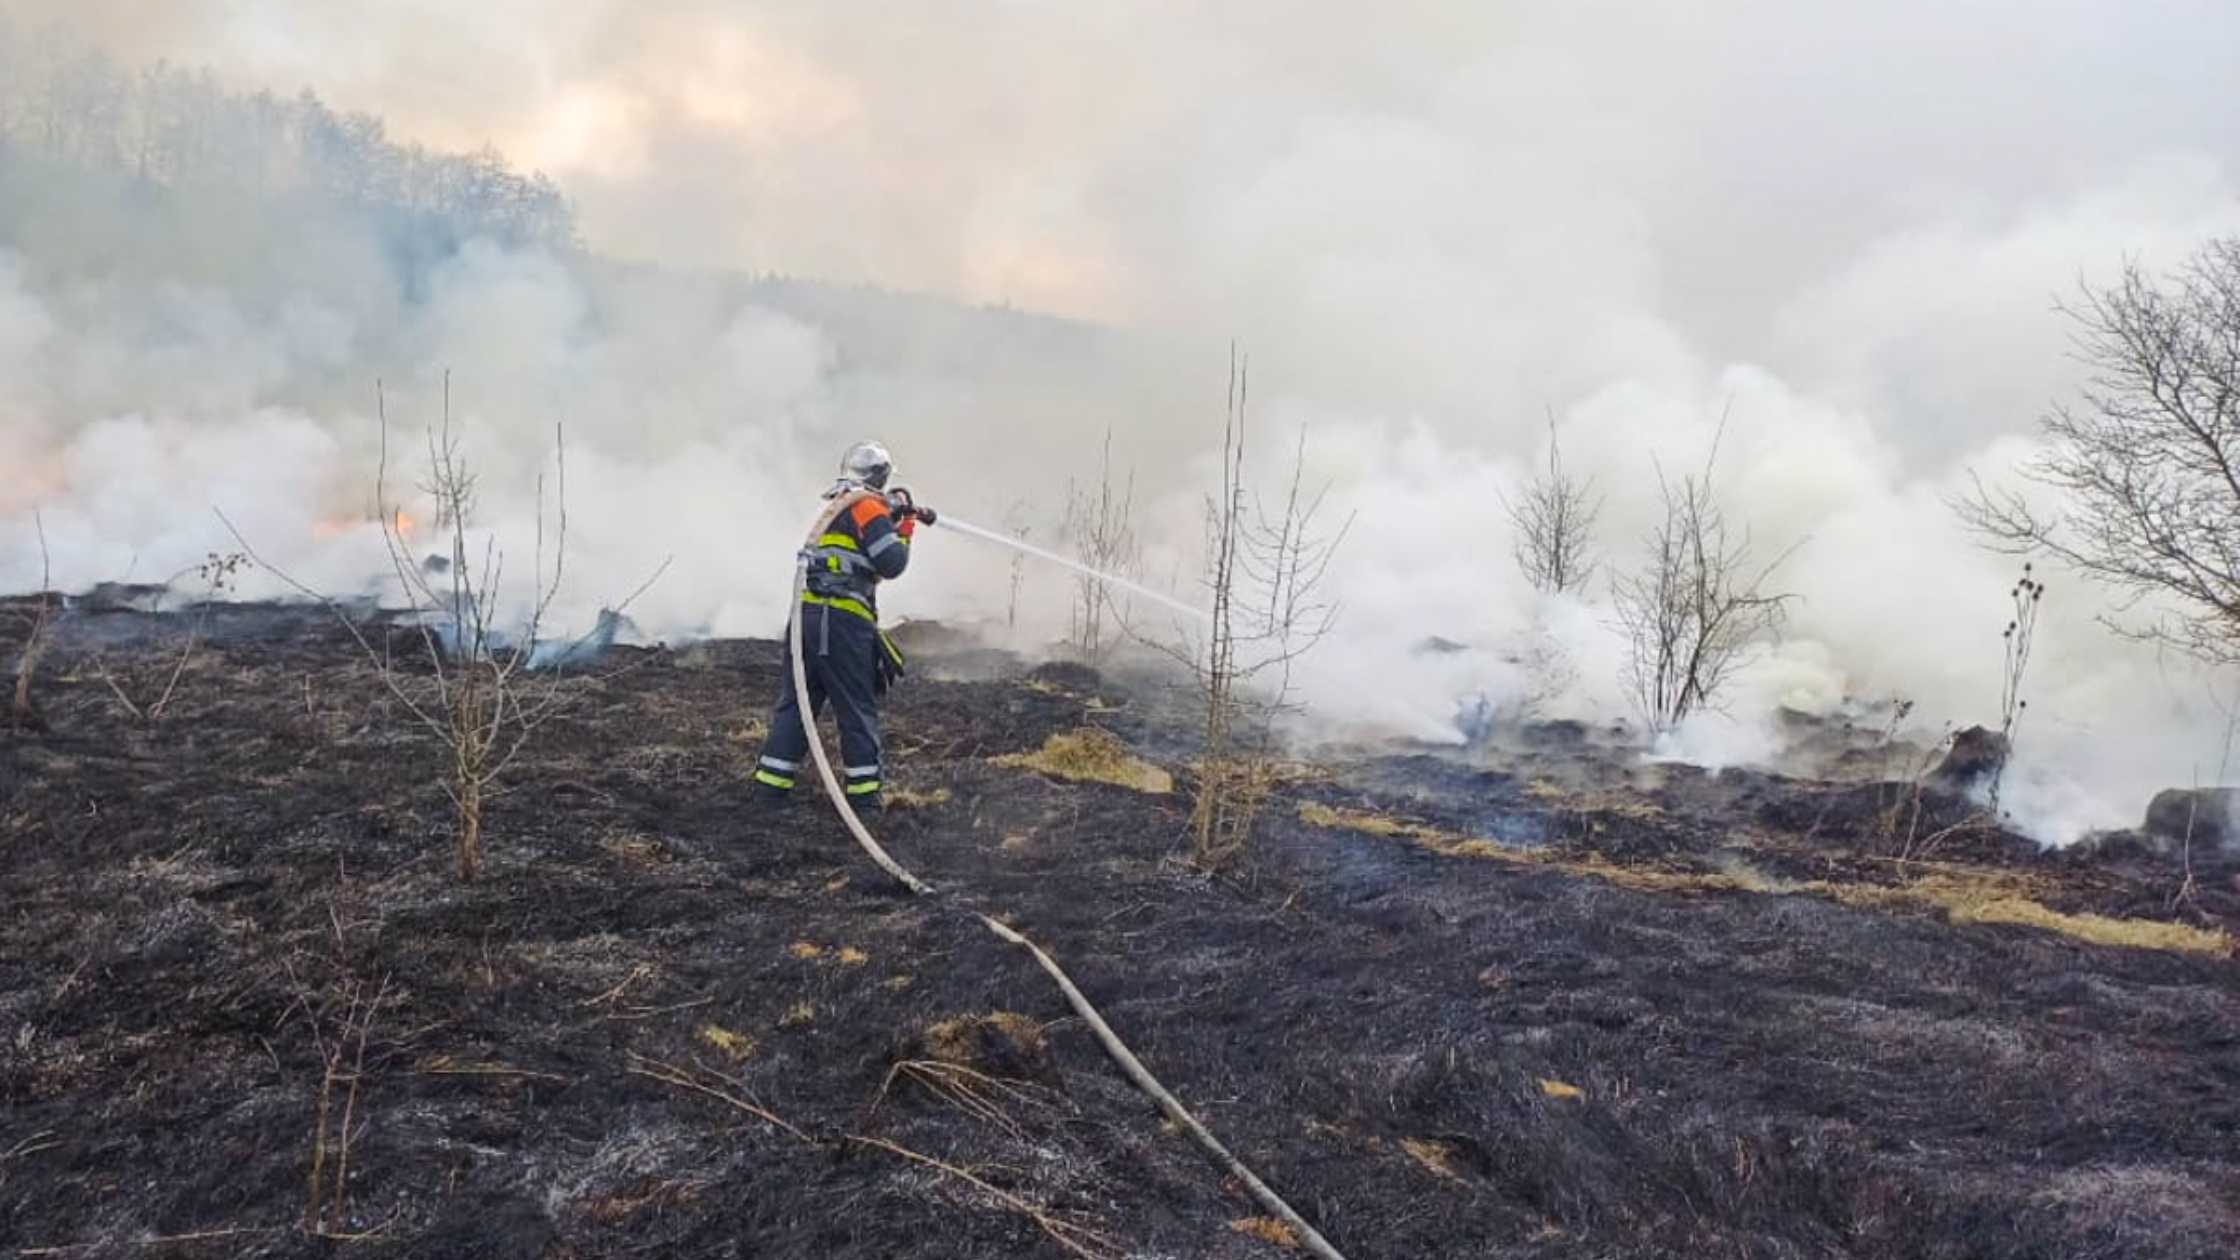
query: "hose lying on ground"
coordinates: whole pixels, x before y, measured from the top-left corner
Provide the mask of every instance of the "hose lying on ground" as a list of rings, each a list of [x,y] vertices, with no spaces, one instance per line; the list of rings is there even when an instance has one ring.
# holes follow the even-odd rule
[[[1264,1208],[1291,1229],[1309,1252],[1323,1260],[1346,1260],[1335,1248],[1203,1126],[1189,1110],[1151,1074],[1056,962],[1033,942],[987,914],[976,915],[999,938],[1027,949],[1131,1082],[1154,1101],[1166,1116],[1188,1133],[1228,1173],[1238,1179]],[[808,568],[797,564],[788,633],[793,681],[805,736],[826,792],[856,841],[879,867],[916,894],[931,894],[934,888],[912,874],[885,851],[856,814],[830,764],[815,725],[809,694],[801,610]],[[821,537],[842,512],[861,496],[841,496],[819,519],[809,537]]]
[[[991,931],[1008,942],[1024,947],[1059,986],[1066,999],[1131,1081],[1153,1100],[1170,1119],[1185,1130],[1228,1173],[1238,1179],[1264,1208],[1290,1228],[1308,1251],[1324,1260],[1344,1260],[1343,1256],[1203,1126],[1142,1064],[1056,962],[1033,942],[984,913],[978,916]]]

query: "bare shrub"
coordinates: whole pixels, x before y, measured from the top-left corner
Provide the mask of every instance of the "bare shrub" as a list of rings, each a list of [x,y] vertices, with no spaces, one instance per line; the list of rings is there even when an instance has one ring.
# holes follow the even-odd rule
[[[390,562],[404,596],[424,670],[395,659],[386,640],[377,646],[335,602],[266,562],[242,539],[250,558],[300,592],[325,604],[360,645],[386,689],[415,723],[435,737],[446,754],[445,791],[452,805],[458,875],[470,881],[480,873],[485,809],[503,777],[530,741],[573,697],[583,679],[566,666],[584,640],[562,645],[540,669],[543,630],[563,580],[568,529],[564,432],[555,428],[554,535],[547,558],[545,477],[538,476],[534,567],[526,616],[510,634],[500,628],[506,557],[492,537],[475,553],[468,538],[476,507],[477,480],[462,455],[451,415],[449,377],[445,374],[441,421],[427,430],[427,468],[419,491],[433,503],[447,554],[416,562],[403,508],[391,495],[386,396],[376,391],[382,441],[374,504]],[[611,612],[618,614],[661,575],[659,571]]]
[[[1558,428],[1551,414],[1548,425],[1549,437],[1547,465],[1513,502],[1503,503],[1516,534],[1512,547],[1519,567],[1534,588],[1545,593],[1559,593],[1583,589],[1598,565],[1591,552],[1593,534],[1603,503],[1591,480],[1575,477],[1563,466]]]
[[[1686,475],[1676,484],[1657,469],[1664,517],[1647,539],[1649,554],[1640,569],[1612,577],[1612,592],[1618,623],[1628,642],[1626,677],[1637,708],[1653,736],[1670,730],[1694,712],[1711,705],[1754,646],[1784,625],[1791,594],[1767,592],[1767,584],[1795,547],[1762,566],[1755,564],[1749,528],[1732,529],[1713,492],[1713,475],[1726,423],[1723,419],[1701,473]]]
[[[2049,555],[2126,593],[2127,603],[2106,622],[2124,635],[2165,643],[2210,661],[2240,661],[2240,239],[2224,239],[2205,246],[2173,275],[2158,279],[2130,263],[2109,288],[2082,287],[2080,299],[2062,308],[2073,324],[2076,354],[2090,374],[2077,404],[2057,403],[2042,421],[2047,448],[2021,470],[2027,479],[2056,493],[2055,507],[2033,506],[2022,493],[1977,486],[1955,509],[1992,547],[2012,553]]]
[[[1123,578],[1133,578],[1140,558],[1140,546],[1132,525],[1134,477],[1132,468],[1116,491],[1111,464],[1111,432],[1108,427],[1101,451],[1097,482],[1088,488],[1069,482],[1062,534],[1073,546],[1077,560],[1089,569]],[[1116,604],[1107,581],[1084,573],[1075,577],[1076,591],[1068,637],[1086,661],[1096,662],[1105,652],[1107,620],[1117,623],[1125,611]],[[1015,560],[1013,580],[1015,593],[1021,577]]]

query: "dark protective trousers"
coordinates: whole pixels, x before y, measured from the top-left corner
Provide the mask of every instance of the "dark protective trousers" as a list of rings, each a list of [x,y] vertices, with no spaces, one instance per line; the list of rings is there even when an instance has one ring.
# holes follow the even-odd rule
[[[859,799],[876,795],[881,790],[881,745],[875,686],[878,646],[877,628],[869,621],[849,611],[808,604],[800,606],[811,719],[831,703],[839,725],[846,794]],[[814,777],[814,767],[808,763],[810,734],[804,725],[792,671],[790,639],[786,643],[780,695],[770,719],[768,738],[752,779],[762,790],[789,792],[802,776]]]

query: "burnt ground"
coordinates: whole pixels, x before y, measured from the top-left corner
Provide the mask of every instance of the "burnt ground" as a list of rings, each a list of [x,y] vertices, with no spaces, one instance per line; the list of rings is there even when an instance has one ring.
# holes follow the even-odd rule
[[[1910,848],[1875,822],[1903,788],[1664,769],[1647,778],[1581,732],[1553,727],[1504,755],[1364,754],[1285,780],[1241,872],[1210,880],[1179,861],[1185,801],[990,764],[1087,724],[1146,748],[1174,748],[1178,733],[1079,669],[951,683],[913,677],[889,709],[895,779],[925,801],[878,824],[896,856],[943,891],[917,900],[886,883],[817,805],[772,817],[749,810],[744,781],[780,660],[769,642],[618,651],[524,757],[492,814],[485,878],[456,883],[436,746],[404,723],[340,630],[307,612],[248,609],[219,618],[160,722],[133,722],[99,676],[106,667],[143,699],[161,685],[179,626],[127,611],[74,613],[41,681],[49,732],[0,736],[0,1254],[106,1256],[977,1256],[1066,1254],[1019,1206],[1035,1206],[1100,1255],[1280,1256],[1281,1235],[1122,1079],[1037,968],[966,913],[999,909],[1056,956],[1163,1081],[1352,1259],[1445,1256],[2219,1257],[2240,1253],[2240,987],[2229,955],[2081,939],[2084,914],[2221,929],[2240,922],[2229,869],[2204,869],[2184,902],[2168,865],[2132,848],[2046,856],[1990,827],[1948,829],[1966,807],[1931,796]],[[304,1231],[325,1050],[341,1051],[326,1132],[351,1113],[345,1205],[321,1237]],[[0,614],[0,659],[13,661],[23,630]],[[371,1016],[357,1063],[350,996]],[[978,1186],[891,1148],[971,1171]]]

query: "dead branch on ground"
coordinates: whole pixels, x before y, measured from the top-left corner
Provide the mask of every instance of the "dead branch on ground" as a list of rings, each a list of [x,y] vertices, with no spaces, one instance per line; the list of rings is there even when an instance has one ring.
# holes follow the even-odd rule
[[[816,1145],[815,1139],[753,1100],[738,1082],[703,1066],[686,1068],[633,1055],[627,1073],[712,1098],[768,1124],[807,1144]]]
[[[1065,1217],[996,1186],[967,1169],[880,1138],[849,1134],[845,1141],[882,1150],[914,1163],[931,1168],[958,1179],[987,1194],[1012,1211],[1027,1217],[1049,1238],[1069,1254],[1093,1260],[1118,1260],[1127,1253],[1123,1245],[1111,1236]]]

